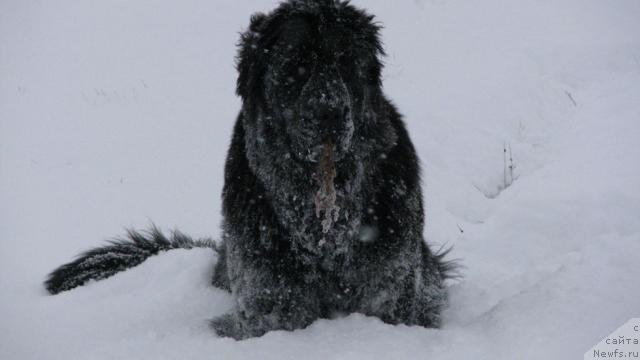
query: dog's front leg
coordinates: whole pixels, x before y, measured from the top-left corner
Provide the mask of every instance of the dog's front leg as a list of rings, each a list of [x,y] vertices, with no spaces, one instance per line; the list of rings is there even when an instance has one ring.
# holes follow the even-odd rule
[[[211,325],[219,336],[230,337],[238,340],[247,338],[260,336],[271,330],[292,330],[306,327],[319,317],[319,301],[312,286],[296,280],[291,273],[286,273],[286,269],[276,266],[266,266],[262,263],[260,267],[245,266],[233,272],[231,279],[232,293],[236,302],[234,310],[230,313],[212,320]]]

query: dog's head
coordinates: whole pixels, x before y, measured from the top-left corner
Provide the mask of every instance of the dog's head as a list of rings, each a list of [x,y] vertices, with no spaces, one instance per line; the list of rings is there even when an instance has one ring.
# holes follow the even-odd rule
[[[381,57],[383,53],[378,34],[379,27],[373,21],[373,17],[345,2],[330,0],[289,0],[268,15],[257,14],[252,17],[250,28],[242,35],[237,63],[239,73],[237,92],[243,101],[243,108],[249,120],[260,122],[254,125],[262,132],[257,136],[268,142],[275,137],[287,136],[284,143],[288,145],[290,154],[301,162],[318,162],[322,152],[330,151],[337,162],[351,150],[354,132],[375,118],[374,104],[381,93]]]

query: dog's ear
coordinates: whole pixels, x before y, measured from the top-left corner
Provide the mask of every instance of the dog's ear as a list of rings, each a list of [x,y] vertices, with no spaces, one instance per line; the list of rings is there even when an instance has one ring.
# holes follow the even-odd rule
[[[238,45],[238,53],[236,59],[236,66],[238,73],[238,78],[236,88],[236,94],[246,100],[251,86],[255,79],[251,78],[256,74],[256,62],[259,62],[258,41],[267,21],[268,16],[262,13],[255,13],[251,18],[249,27],[246,31],[242,33]]]

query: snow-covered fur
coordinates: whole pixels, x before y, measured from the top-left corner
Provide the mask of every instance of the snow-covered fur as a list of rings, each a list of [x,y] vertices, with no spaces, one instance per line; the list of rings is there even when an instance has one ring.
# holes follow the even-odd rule
[[[201,239],[195,240],[177,231],[173,232],[170,237],[165,236],[156,227],[152,227],[149,231],[141,232],[130,230],[125,238],[118,239],[111,241],[109,245],[87,251],[78,256],[76,260],[59,267],[50,274],[45,282],[45,287],[51,294],[55,294],[72,289],[92,280],[101,280],[112,276],[117,273],[136,266],[143,262],[149,257],[164,251],[181,248],[186,249],[197,247],[206,247],[215,249],[215,243],[209,239]]]
[[[288,0],[268,15],[255,14],[239,45],[237,94],[242,98],[243,106],[237,119],[226,163],[223,196],[223,234],[212,284],[231,291],[236,303],[233,312],[210,321],[217,334],[240,339],[259,336],[270,330],[304,328],[318,318],[330,318],[336,314],[356,312],[378,317],[388,323],[434,327],[439,325],[441,308],[447,302],[443,282],[452,266],[429,249],[423,238],[424,215],[418,158],[399,113],[382,92],[379,29],[371,16],[345,2],[328,0]],[[53,294],[81,285],[90,279],[99,280],[136,265],[163,250],[201,246],[214,247],[209,240],[194,241],[176,232],[170,239],[153,229],[145,234],[130,232],[128,239],[114,242],[109,246],[92,250],[54,271],[46,282],[47,289]]]
[[[242,36],[238,61],[239,77],[237,91],[244,103],[237,120],[226,164],[223,197],[223,244],[226,254],[216,269],[216,285],[232,290],[236,305],[232,313],[213,320],[212,325],[218,334],[238,339],[262,335],[269,330],[302,328],[319,318],[327,318],[340,313],[358,312],[378,317],[387,323],[439,326],[441,308],[447,299],[443,283],[449,265],[428,249],[423,237],[424,218],[418,159],[400,115],[382,93],[380,76],[382,49],[373,17],[345,2],[292,0],[284,3],[268,15],[254,15],[249,29]]]

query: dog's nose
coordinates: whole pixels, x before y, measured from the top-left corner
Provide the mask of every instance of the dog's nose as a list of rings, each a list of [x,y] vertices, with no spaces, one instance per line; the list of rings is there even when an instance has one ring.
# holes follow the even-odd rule
[[[348,107],[345,106],[343,110],[339,107],[326,105],[324,106],[320,106],[316,111],[316,115],[321,127],[324,137],[332,137],[338,135],[344,128],[344,123],[349,113]]]

